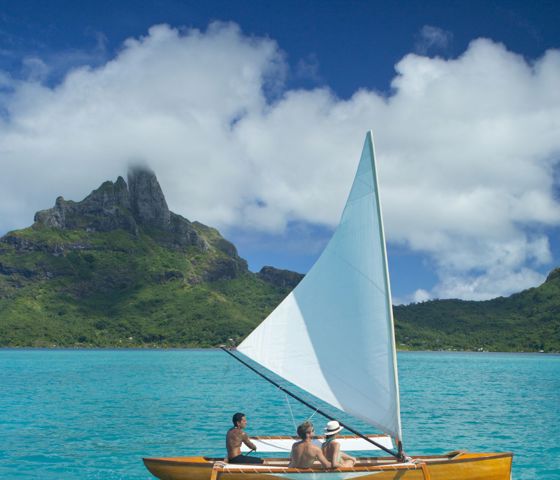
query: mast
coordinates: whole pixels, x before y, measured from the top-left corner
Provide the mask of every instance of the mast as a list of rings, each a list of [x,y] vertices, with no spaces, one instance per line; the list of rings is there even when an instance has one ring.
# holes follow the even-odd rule
[[[377,201],[376,202],[378,216],[380,225],[379,232],[383,258],[385,286],[387,292],[386,299],[387,304],[386,307],[389,313],[390,323],[390,330],[392,350],[394,373],[396,393],[396,400],[399,430],[401,425],[400,410],[400,392],[398,378],[395,331],[390,279],[389,274],[387,253],[385,236],[381,203],[379,192],[379,184],[378,175],[375,158],[375,150],[372,131],[369,130],[366,137],[369,141],[369,146],[371,150],[371,155],[372,169],[374,178],[375,186],[374,190]],[[395,438],[400,452],[402,452],[402,431],[399,431],[399,437]]]

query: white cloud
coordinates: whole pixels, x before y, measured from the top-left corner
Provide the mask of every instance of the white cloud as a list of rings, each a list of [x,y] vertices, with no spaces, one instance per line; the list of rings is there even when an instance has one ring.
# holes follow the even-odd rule
[[[416,42],[416,51],[421,54],[425,54],[432,49],[444,50],[448,47],[452,40],[453,36],[451,32],[441,29],[441,28],[429,25],[424,25],[421,29]]]
[[[429,297],[444,298],[459,298],[475,300],[485,300],[496,297],[501,296],[505,293],[517,292],[532,287],[543,282],[545,277],[536,272],[527,268],[521,268],[514,271],[497,267],[487,271],[482,275],[474,276],[464,275],[452,275],[444,276],[441,283],[436,287]],[[429,298],[424,298],[423,301]]]
[[[49,72],[49,68],[45,62],[39,58],[35,57],[25,57],[22,62],[25,75],[29,80],[34,81],[40,81],[44,80],[47,76]]]
[[[389,240],[431,257],[441,281],[431,292],[420,292],[421,298],[455,296],[478,299],[512,292],[543,279],[534,269],[552,260],[544,228],[560,224],[560,207],[554,195],[554,168],[558,166],[560,147],[560,51],[552,50],[531,64],[492,40],[475,40],[460,58],[446,60],[409,54],[397,64],[390,98],[365,89],[342,101],[327,89],[282,91],[282,82],[287,69],[282,52],[273,40],[244,36],[235,25],[216,23],[203,32],[197,30],[181,31],[162,25],[153,27],[145,37],[127,40],[115,58],[99,67],[77,68],[53,89],[33,80],[17,81],[0,72],[0,148],[2,167],[0,182],[0,232],[29,225],[34,211],[51,205],[58,194],[78,201],[103,181],[124,174],[129,161],[145,160],[157,174],[173,212],[222,228],[234,226],[281,233],[290,220],[335,226],[351,182],[366,130],[373,129],[376,138],[386,226]]]
[[[413,302],[415,303],[419,303],[424,302],[430,299],[431,298],[431,294],[427,291],[423,289],[419,289],[414,292],[413,297]]]

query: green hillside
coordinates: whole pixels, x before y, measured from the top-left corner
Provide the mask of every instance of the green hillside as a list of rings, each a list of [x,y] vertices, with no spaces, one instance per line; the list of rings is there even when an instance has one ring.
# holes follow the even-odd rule
[[[449,349],[464,350],[548,352],[560,352],[560,269],[556,269],[548,277],[545,283],[536,288],[532,288],[506,298],[501,297],[486,301],[438,300],[405,306],[395,307],[397,338],[404,348],[434,350]]]
[[[149,172],[133,172],[129,177],[130,190],[122,178],[115,183],[107,182],[81,202],[68,202],[59,197],[54,208],[37,213],[33,227],[9,233],[0,240],[0,346],[24,346],[47,347],[57,346],[120,347],[156,346],[211,346],[226,342],[230,337],[237,341],[256,326],[301,279],[301,275],[266,267],[258,275],[248,271],[246,262],[238,256],[235,247],[221,236],[218,231],[169,212],[155,176]]]
[[[232,339],[237,342],[255,327],[302,280],[300,274],[266,266],[256,275],[248,270],[246,261],[238,256],[235,246],[223,238],[217,230],[170,212],[154,173],[145,169],[132,169],[126,182],[121,177],[115,182],[106,182],[80,202],[67,201],[59,196],[53,208],[37,212],[32,227],[8,233],[0,239],[0,347],[195,347],[215,346]],[[526,351],[560,352],[560,273],[560,268],[551,273],[543,285],[509,297],[483,301],[437,300],[395,308],[397,344],[405,349],[449,350]]]

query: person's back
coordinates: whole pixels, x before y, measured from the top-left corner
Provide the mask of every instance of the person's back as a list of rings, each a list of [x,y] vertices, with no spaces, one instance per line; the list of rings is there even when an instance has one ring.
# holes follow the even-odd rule
[[[319,448],[311,443],[302,440],[293,444],[291,457],[289,467],[300,468],[311,468],[318,455],[317,450],[318,452]]]
[[[335,440],[338,433],[343,429],[338,422],[334,420],[327,423],[327,427],[325,430],[325,441],[322,446],[322,451],[327,460],[330,462],[333,468],[342,467],[352,467],[356,462],[356,458],[342,452],[340,444]]]
[[[245,433],[237,427],[233,427],[226,433],[226,446],[228,453],[228,458],[233,458],[241,454],[241,446],[243,442],[244,437],[243,433]]]
[[[330,461],[333,466],[337,466],[340,461],[340,448],[338,442],[331,441],[329,442],[324,442],[322,446],[322,451],[326,458]]]
[[[297,432],[302,440],[295,443],[292,447],[290,462],[288,467],[295,468],[312,468],[316,459],[326,468],[330,468],[331,464],[324,456],[320,448],[312,444],[313,425],[309,422],[305,422],[298,427]]]
[[[241,445],[244,444],[252,450],[256,450],[256,446],[253,444],[244,430],[247,424],[246,416],[243,413],[239,412],[234,414],[232,420],[234,426],[227,432],[226,437],[227,460],[229,463],[252,464],[260,464],[264,463],[264,460],[256,457],[250,457],[241,453]]]

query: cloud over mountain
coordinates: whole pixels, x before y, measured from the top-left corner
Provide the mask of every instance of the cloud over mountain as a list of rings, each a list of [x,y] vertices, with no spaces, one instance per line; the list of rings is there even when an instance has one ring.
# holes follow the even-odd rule
[[[157,173],[172,211],[223,228],[235,226],[267,232],[280,232],[293,221],[336,226],[360,153],[366,129],[374,130],[388,240],[425,255],[434,263],[440,281],[431,292],[418,292],[417,299],[432,297],[487,298],[533,286],[543,279],[536,269],[552,260],[546,231],[560,224],[557,169],[560,157],[560,51],[552,50],[532,63],[488,39],[476,39],[460,57],[447,60],[409,53],[397,65],[389,97],[364,88],[347,100],[338,99],[329,89],[287,90],[282,85],[288,68],[280,47],[271,39],[245,36],[235,24],[212,23],[206,31],[177,29],[164,25],[153,26],[145,37],[128,39],[114,58],[101,66],[75,68],[54,88],[41,83],[38,71],[49,67],[37,58],[27,81],[17,80],[0,71],[0,146],[2,169],[0,180],[0,232],[30,224],[33,212],[50,205],[57,195],[79,200],[95,185],[123,173],[130,162],[146,161]]]

